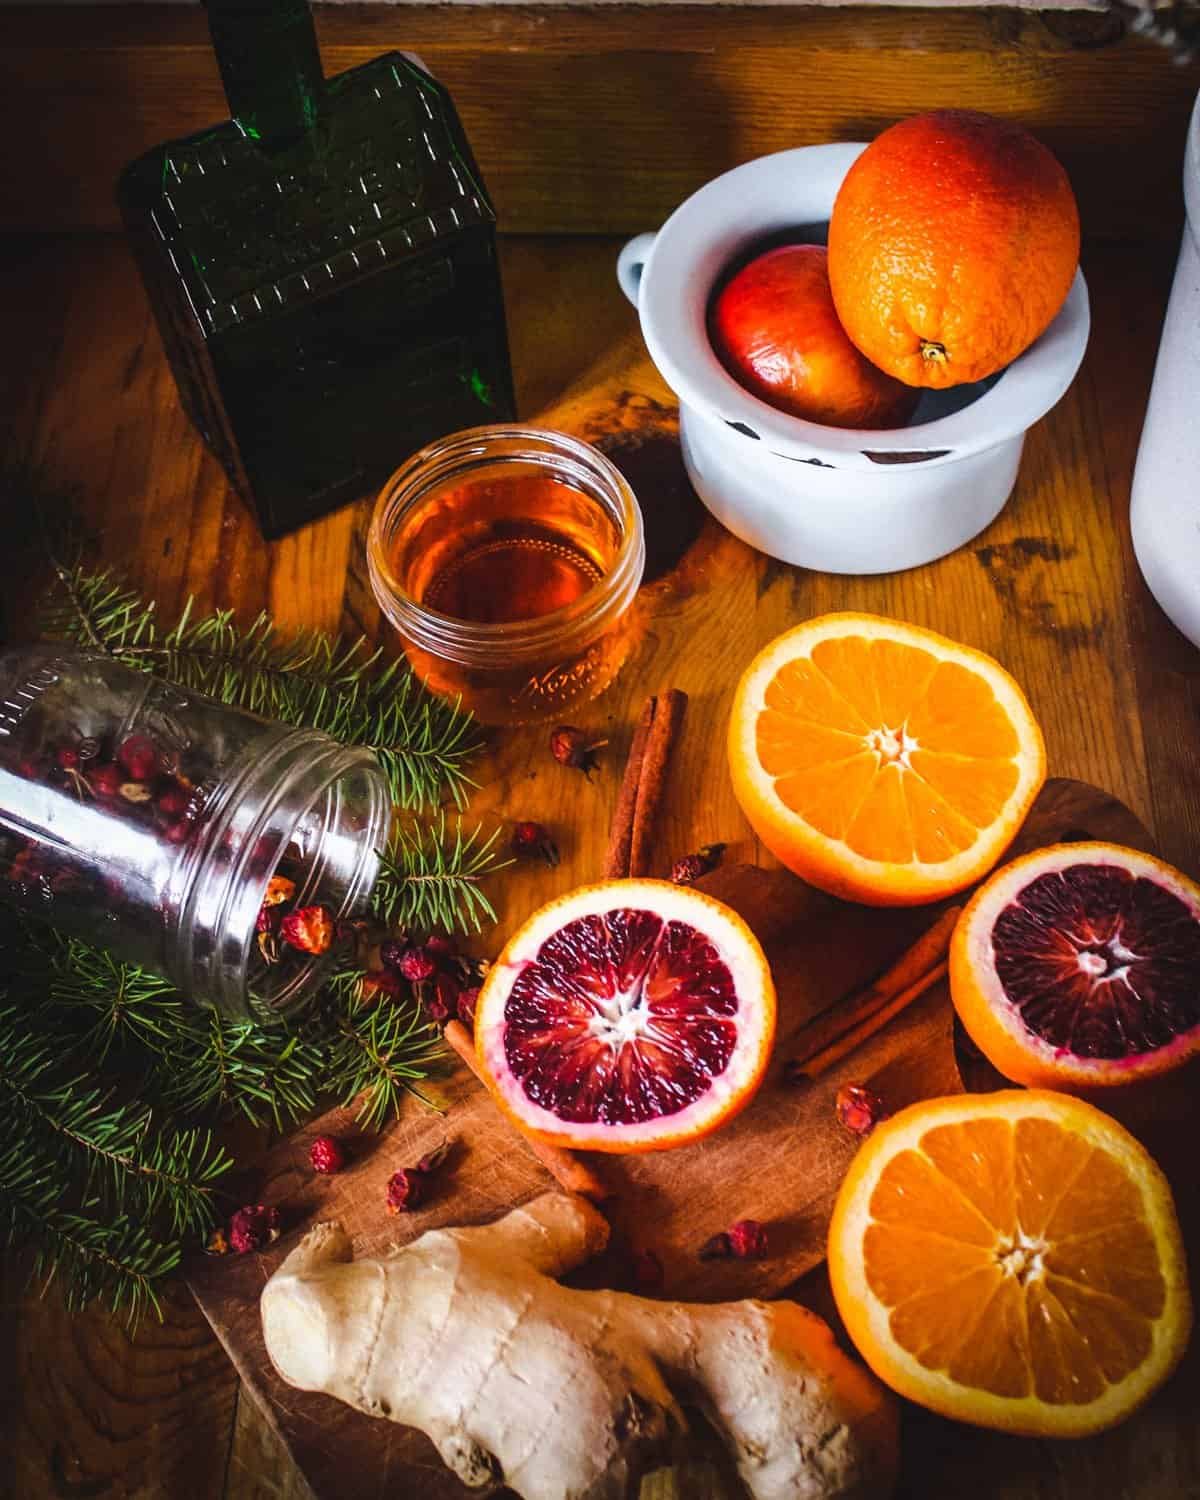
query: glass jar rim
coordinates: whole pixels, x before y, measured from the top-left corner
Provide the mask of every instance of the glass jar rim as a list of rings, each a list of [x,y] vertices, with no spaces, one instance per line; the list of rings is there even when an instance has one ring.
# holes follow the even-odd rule
[[[444,658],[470,663],[481,653],[501,652],[509,660],[534,655],[594,627],[598,619],[615,609],[625,610],[641,582],[645,556],[642,514],[632,487],[608,457],[586,441],[548,428],[498,423],[462,430],[423,447],[395,472],[384,485],[374,507],[367,538],[368,571],[376,600],[394,626],[410,641]],[[445,483],[485,464],[557,462],[586,492],[607,505],[622,534],[613,567],[569,605],[527,620],[492,623],[471,622],[427,607],[408,593],[392,571],[387,548],[400,523]]]

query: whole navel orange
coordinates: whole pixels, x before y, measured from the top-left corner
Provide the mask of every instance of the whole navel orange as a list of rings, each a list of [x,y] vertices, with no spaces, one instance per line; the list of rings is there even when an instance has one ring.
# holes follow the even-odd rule
[[[913,413],[919,393],[872,365],[848,338],[839,321],[829,286],[826,249],[813,244],[793,244],[778,247],[756,257],[734,274],[716,295],[710,314],[711,339],[723,364],[740,384],[773,407],[812,422],[844,428],[887,429],[903,425]]]
[[[1004,368],[1040,336],[1056,316],[1070,289],[1078,261],[1080,236],[1077,206],[1066,173],[1050,151],[1020,126],[972,111],[942,110],[911,117],[884,131],[853,164],[835,200],[829,232],[829,276],[838,315],[852,342],[877,366],[913,386],[944,387],[980,380]]]

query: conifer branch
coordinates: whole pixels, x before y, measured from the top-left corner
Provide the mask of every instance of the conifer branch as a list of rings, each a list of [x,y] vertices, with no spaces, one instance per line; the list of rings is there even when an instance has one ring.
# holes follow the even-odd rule
[[[22,1027],[25,1019],[11,1007],[0,1012],[0,1118],[10,1139],[40,1140],[43,1154],[60,1160],[63,1169],[82,1185],[82,1194],[121,1214],[131,1213],[148,1223],[162,1210],[174,1235],[203,1230],[213,1222],[213,1183],[231,1164],[231,1158],[212,1142],[210,1132],[197,1130],[156,1130],[149,1106],[114,1102],[113,1092],[96,1085],[86,1071],[65,1070],[58,1045]]]
[[[381,868],[373,896],[374,913],[390,926],[402,928],[440,928],[448,932],[481,931],[484,920],[495,921],[495,912],[482,887],[484,880],[512,862],[497,857],[496,845],[500,829],[485,838],[479,826],[465,833],[461,820],[450,837],[443,817],[434,824],[425,828],[397,825],[390,850],[380,857]]]
[[[347,969],[335,976],[324,1018],[332,1033],[328,1054],[328,1086],[346,1107],[358,1099],[357,1119],[366,1127],[378,1129],[398,1108],[405,1093],[412,1093],[428,1106],[430,1102],[416,1087],[434,1066],[445,1061],[448,1056],[438,1028],[425,1020],[415,996],[366,1005],[358,999],[363,975],[361,970]]]
[[[111,569],[92,573],[82,564],[53,561],[60,588],[44,614],[44,632],[101,650],[134,669],[154,673],[191,690],[277,721],[322,730],[345,744],[372,749],[388,777],[393,801],[407,810],[435,806],[444,795],[462,807],[473,784],[466,768],[483,744],[473,717],[459,706],[429,695],[401,659],[388,660],[362,637],[347,642],[318,630],[281,635],[264,612],[243,630],[227,609],[194,619],[194,601],[189,599],[176,623],[162,633],[154,605],[122,583]]]
[[[143,1224],[124,1216],[112,1219],[94,1199],[77,1208],[63,1207],[59,1177],[37,1155],[26,1152],[19,1140],[0,1152],[0,1241],[15,1249],[32,1249],[31,1276],[47,1285],[61,1273],[68,1306],[74,1310],[99,1296],[134,1325],[148,1310],[162,1316],[156,1285],[177,1268],[181,1258],[181,1244],[160,1241]]]

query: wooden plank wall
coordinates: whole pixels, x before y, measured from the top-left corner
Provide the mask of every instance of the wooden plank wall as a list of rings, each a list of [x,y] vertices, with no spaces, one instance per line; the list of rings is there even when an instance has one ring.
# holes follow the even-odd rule
[[[721,170],[766,152],[829,140],[868,138],[897,117],[932,106],[968,106],[1022,119],[1059,153],[1073,176],[1090,237],[1128,240],[1175,236],[1181,221],[1180,172],[1184,131],[1200,68],[1173,66],[1161,48],[1126,34],[1122,21],[1105,14],[984,10],[692,6],[523,7],[338,5],[317,7],[327,72],[340,71],[389,48],[415,49],[451,88],[508,232],[618,233],[654,227],[693,189]],[[111,185],[122,164],[156,142],[196,130],[227,115],[201,9],[166,5],[0,6],[0,231],[116,228]]]

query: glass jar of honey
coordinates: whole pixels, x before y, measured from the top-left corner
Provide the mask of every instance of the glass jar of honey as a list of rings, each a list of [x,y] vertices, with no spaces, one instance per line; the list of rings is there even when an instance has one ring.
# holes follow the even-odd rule
[[[532,428],[489,426],[458,433],[422,449],[392,477],[377,500],[366,549],[375,598],[402,638],[413,669],[430,690],[462,702],[484,722],[514,724],[564,716],[570,707],[598,695],[613,680],[629,652],[634,632],[633,602],[642,577],[645,556],[641,513],[631,488],[613,464],[590,445],[564,434]]]

